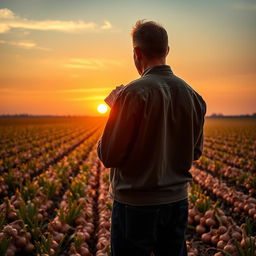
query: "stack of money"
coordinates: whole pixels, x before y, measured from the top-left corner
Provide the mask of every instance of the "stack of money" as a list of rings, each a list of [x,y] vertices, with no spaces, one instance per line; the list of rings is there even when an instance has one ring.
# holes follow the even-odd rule
[[[103,100],[111,107],[112,107],[117,97],[121,90],[123,90],[125,86],[122,83],[122,85],[115,87],[117,88],[111,91],[111,93]]]

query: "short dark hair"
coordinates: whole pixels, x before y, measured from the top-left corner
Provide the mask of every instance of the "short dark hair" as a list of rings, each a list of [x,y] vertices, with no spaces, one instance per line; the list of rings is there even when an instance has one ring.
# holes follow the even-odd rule
[[[167,32],[163,26],[153,21],[149,21],[145,22],[144,20],[138,20],[134,26],[133,27],[131,33],[134,45],[140,47],[145,56],[150,59],[155,58],[159,58],[164,57],[167,55],[168,45],[168,36]]]

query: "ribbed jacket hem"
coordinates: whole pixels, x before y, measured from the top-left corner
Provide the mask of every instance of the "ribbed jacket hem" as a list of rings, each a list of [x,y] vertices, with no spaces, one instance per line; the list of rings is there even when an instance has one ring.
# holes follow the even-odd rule
[[[168,191],[135,191],[131,190],[123,192],[116,191],[114,194],[114,192],[110,190],[110,195],[112,199],[117,201],[121,203],[137,206],[156,205],[167,204],[179,201],[187,198],[188,196],[187,187],[182,187],[175,193]]]

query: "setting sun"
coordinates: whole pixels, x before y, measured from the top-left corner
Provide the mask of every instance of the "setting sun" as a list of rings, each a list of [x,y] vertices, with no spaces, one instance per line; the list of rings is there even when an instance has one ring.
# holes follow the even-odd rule
[[[108,108],[106,104],[101,104],[99,105],[98,105],[97,109],[99,113],[102,113],[103,114],[107,112]]]

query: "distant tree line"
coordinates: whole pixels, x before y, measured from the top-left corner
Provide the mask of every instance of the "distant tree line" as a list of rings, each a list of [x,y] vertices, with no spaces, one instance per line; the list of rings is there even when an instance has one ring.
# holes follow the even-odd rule
[[[12,118],[14,117],[19,118],[23,118],[44,117],[79,117],[88,116],[86,115],[35,115],[23,113],[21,114],[1,114],[0,117],[8,118]],[[221,113],[213,113],[210,115],[205,117],[210,118],[256,118],[256,112],[252,114],[232,115],[225,115]]]
[[[250,115],[250,114],[234,115],[225,115],[221,113],[213,113],[209,116],[206,117],[211,118],[256,118],[256,113],[254,113]]]

